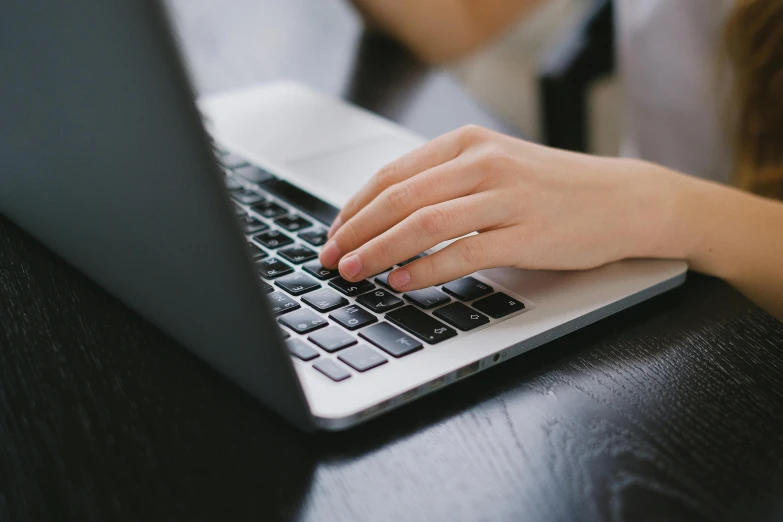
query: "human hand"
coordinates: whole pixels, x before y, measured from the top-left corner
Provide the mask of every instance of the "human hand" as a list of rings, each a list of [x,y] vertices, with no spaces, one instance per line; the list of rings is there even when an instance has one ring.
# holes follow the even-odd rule
[[[506,266],[533,269],[587,269],[629,257],[676,257],[666,238],[675,225],[674,210],[681,175],[641,161],[591,156],[548,148],[475,127],[469,126],[442,136],[383,168],[346,204],[330,230],[330,240],[319,255],[322,265],[332,268],[339,264],[340,275],[351,282],[367,278],[442,242],[460,237],[444,249],[391,272],[388,282],[397,290],[408,291],[450,281],[478,270]]]

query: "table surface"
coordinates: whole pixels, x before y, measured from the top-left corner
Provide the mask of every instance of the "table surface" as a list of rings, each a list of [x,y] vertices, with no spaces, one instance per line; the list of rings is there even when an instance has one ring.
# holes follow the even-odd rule
[[[684,286],[346,433],[306,435],[289,426],[9,222],[0,217],[0,520],[316,520],[321,521],[552,520],[783,520],[783,326],[721,281],[692,274]],[[357,18],[339,0],[176,0],[176,18],[200,92],[209,92],[282,76],[298,78],[334,95],[346,95],[430,137],[469,121],[508,130],[474,103],[447,74],[422,68],[391,43],[362,35]]]

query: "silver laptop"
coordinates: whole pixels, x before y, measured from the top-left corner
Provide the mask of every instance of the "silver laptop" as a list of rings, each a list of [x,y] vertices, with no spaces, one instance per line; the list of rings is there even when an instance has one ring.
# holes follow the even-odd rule
[[[387,287],[384,273],[359,283],[349,283],[318,264],[317,255],[336,211],[380,166],[421,144],[422,139],[387,121],[293,83],[276,83],[195,101],[162,8],[153,0],[77,1],[65,2],[11,2],[0,19],[0,212],[270,408],[303,429],[339,430],[355,425],[683,283],[687,265],[673,261],[631,260],[581,272],[537,272],[514,269],[489,270],[433,288],[401,295]]]

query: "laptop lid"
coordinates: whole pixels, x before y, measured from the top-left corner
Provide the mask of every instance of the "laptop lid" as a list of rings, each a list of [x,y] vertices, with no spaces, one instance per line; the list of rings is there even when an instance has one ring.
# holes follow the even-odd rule
[[[223,181],[193,101],[193,95],[160,4],[155,0],[76,0],[68,1],[12,0],[4,5],[0,32],[0,211],[73,265],[278,413],[305,429],[312,425],[309,409],[234,218]]]

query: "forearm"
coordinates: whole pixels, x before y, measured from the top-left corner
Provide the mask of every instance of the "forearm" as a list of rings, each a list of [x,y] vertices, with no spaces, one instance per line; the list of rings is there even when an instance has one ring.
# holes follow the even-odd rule
[[[370,25],[378,28],[396,37],[423,59],[431,63],[441,63],[451,61],[472,52],[506,28],[541,0],[351,0]]]
[[[735,189],[692,178],[683,178],[677,181],[679,188],[676,192],[675,217],[671,222],[668,243],[675,249],[670,257],[680,257],[688,260],[692,269],[724,279],[778,319],[783,320],[783,203],[745,193]]]

